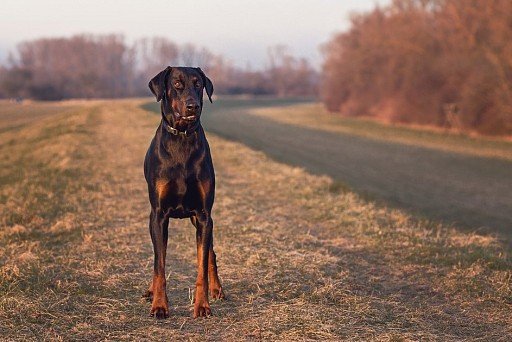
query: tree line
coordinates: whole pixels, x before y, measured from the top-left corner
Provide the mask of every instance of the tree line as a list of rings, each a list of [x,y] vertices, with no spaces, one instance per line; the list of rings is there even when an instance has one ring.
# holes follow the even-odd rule
[[[487,134],[512,134],[512,0],[394,0],[388,7],[376,7],[373,11],[352,16],[350,29],[337,35],[323,47],[325,58],[322,73],[321,97],[329,110],[351,116],[370,116],[393,122],[413,123],[440,126],[458,126],[462,129],[476,131]]]
[[[216,94],[250,94],[280,96],[314,96],[317,92],[318,74],[305,59],[295,57],[283,46],[269,47],[267,66],[261,70],[237,67],[228,59],[223,56],[215,54],[205,48],[190,44],[178,44],[165,37],[141,38],[129,46],[122,35],[84,35],[67,38],[45,38],[20,43],[15,52],[10,54],[7,64],[0,67],[0,97],[18,97],[42,100],[57,100],[69,98],[111,98],[150,95],[147,86],[148,80],[168,65],[199,66],[214,80]]]

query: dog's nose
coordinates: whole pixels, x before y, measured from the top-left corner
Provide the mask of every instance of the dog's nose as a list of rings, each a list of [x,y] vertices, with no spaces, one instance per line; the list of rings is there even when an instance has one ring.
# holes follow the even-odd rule
[[[195,112],[199,109],[199,105],[196,103],[188,103],[186,106],[188,112]]]

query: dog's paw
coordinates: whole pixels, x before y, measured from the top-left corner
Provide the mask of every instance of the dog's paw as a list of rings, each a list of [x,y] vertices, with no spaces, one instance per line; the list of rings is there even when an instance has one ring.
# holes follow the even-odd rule
[[[217,287],[219,288],[211,288],[210,291],[210,296],[212,299],[219,300],[225,299],[225,295],[222,289],[222,287]]]
[[[150,316],[159,319],[164,319],[169,317],[169,310],[165,308],[161,307],[154,308],[152,307],[151,309]]]
[[[153,299],[153,292],[148,290],[142,295],[142,298],[144,298],[149,302],[151,302]]]
[[[161,297],[157,297],[153,298],[150,314],[152,317],[156,317],[158,319],[163,319],[169,317],[169,308],[168,303],[167,296],[159,296]]]
[[[211,315],[211,309],[209,303],[206,301],[202,301],[194,304],[194,311],[193,316],[194,318],[203,317],[207,317]]]

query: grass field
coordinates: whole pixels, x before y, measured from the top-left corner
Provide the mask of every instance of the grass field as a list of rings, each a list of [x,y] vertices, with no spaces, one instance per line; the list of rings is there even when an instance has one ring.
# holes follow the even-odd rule
[[[280,108],[278,113],[273,107],[261,108],[252,111],[254,114],[284,123],[336,132],[347,133],[380,141],[393,142],[415,146],[427,147],[433,149],[466,154],[476,156],[499,158],[512,161],[512,140],[505,138],[496,138],[453,133],[437,128],[426,128],[419,126],[391,125],[368,119],[344,117],[330,113],[320,103],[308,103],[299,105]]]
[[[383,205],[406,210],[411,215],[431,220],[437,220],[460,229],[498,235],[512,246],[512,161],[507,158],[512,142],[484,138],[478,139],[415,128],[389,126],[370,121],[340,118],[316,110],[319,106],[312,104],[297,104],[296,100],[253,99],[249,101],[233,99],[220,99],[208,108],[208,113],[203,120],[207,131],[263,152],[277,161],[303,168],[309,173],[329,176],[335,181],[338,187],[355,192],[366,199]],[[143,106],[160,114],[159,107],[152,102]]]
[[[509,251],[495,237],[462,232],[454,228],[419,220],[402,211],[389,209],[363,199],[327,177],[314,176],[302,169],[275,162],[264,154],[212,134],[208,134],[216,170],[218,187],[214,209],[216,251],[220,275],[228,300],[212,302],[213,316],[207,319],[192,320],[190,294],[195,282],[195,233],[189,221],[171,221],[167,262],[169,273],[168,292],[172,317],[162,322],[149,318],[149,304],[141,299],[151,275],[152,251],[147,225],[149,209],[142,171],[143,156],[160,117],[141,108],[145,100],[78,101],[52,104],[0,105],[0,340],[291,340],[462,340],[507,341],[512,340],[512,262]]]

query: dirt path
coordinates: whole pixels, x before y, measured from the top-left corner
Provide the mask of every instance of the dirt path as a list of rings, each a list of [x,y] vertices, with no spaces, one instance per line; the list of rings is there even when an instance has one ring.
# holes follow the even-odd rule
[[[82,172],[61,179],[66,181],[62,202],[54,217],[26,218],[5,228],[0,237],[6,248],[1,255],[0,335],[8,339],[53,340],[342,340],[350,339],[375,340],[511,340],[511,319],[510,261],[495,239],[483,236],[464,234],[442,227],[427,226],[398,211],[388,211],[363,201],[353,194],[340,191],[329,178],[309,175],[303,170],[274,162],[261,153],[210,135],[218,186],[214,211],[215,237],[220,275],[229,300],[212,303],[213,317],[193,321],[189,297],[195,281],[195,233],[188,220],[171,221],[168,254],[170,319],[158,322],[149,317],[149,304],[139,298],[147,286],[151,275],[152,252],[147,226],[148,205],[142,171],[143,156],[159,118],[140,109],[138,101],[126,100],[114,102],[100,102],[65,120],[71,132],[52,142],[52,146],[66,146],[64,153],[78,157],[61,166],[58,159],[49,159],[48,165]],[[5,191],[15,191],[18,183],[13,183]],[[66,209],[66,203],[75,203],[79,206]],[[27,206],[26,217],[35,209]],[[20,258],[19,250],[30,251]],[[38,152],[33,158],[46,158]]]
[[[209,113],[204,117],[206,130],[231,140],[238,141],[264,152],[277,160],[301,167],[312,173],[328,175],[368,198],[378,200],[389,205],[409,210],[414,214],[420,214],[427,218],[441,220],[474,230],[499,233],[512,242],[512,161],[474,156],[368,138],[342,132],[333,132],[283,123],[269,119],[270,112],[265,117],[252,115],[250,109],[268,105],[268,102],[250,102],[223,100],[209,107]],[[276,109],[271,112],[277,117],[282,114]]]

